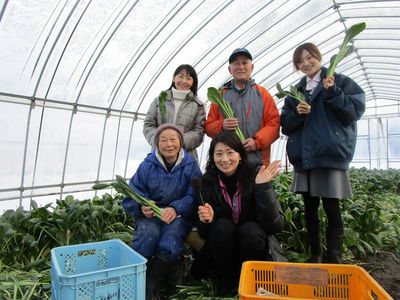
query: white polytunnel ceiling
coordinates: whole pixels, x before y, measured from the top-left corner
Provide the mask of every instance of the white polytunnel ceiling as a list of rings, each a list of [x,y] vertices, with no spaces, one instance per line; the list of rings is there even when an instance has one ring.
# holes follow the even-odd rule
[[[367,28],[352,41],[356,51],[340,64],[337,71],[352,77],[366,92],[367,109],[359,125],[359,136],[353,166],[372,168],[400,168],[400,107],[398,89],[400,82],[400,1],[258,0],[194,0],[190,1],[74,0],[2,0],[1,4],[0,27],[0,158],[1,164],[0,209],[22,205],[28,208],[31,198],[46,203],[72,194],[81,199],[95,195],[91,188],[94,182],[111,181],[117,173],[129,179],[150,149],[142,134],[142,122],[150,103],[160,91],[170,86],[173,72],[178,65],[185,63],[193,65],[199,75],[199,96],[205,103],[207,87],[217,87],[230,79],[227,67],[229,54],[237,47],[247,47],[253,55],[255,68],[252,77],[275,95],[277,82],[286,87],[297,82],[301,74],[294,71],[291,61],[293,50],[300,44],[307,41],[315,43],[321,50],[324,64],[328,66],[330,57],[337,51],[347,29],[355,23],[366,22]],[[273,146],[273,159],[280,159],[286,167],[285,145],[286,139],[283,135]],[[205,163],[209,139],[201,146],[201,165]],[[278,109],[282,107],[282,100],[275,98]]]

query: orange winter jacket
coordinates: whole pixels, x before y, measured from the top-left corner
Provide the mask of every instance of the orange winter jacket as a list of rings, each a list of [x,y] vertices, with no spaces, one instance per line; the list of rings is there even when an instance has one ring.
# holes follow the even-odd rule
[[[269,165],[270,159],[271,144],[279,138],[280,120],[279,113],[273,98],[266,89],[259,85],[255,84],[253,80],[248,81],[244,90],[240,93],[234,86],[233,80],[224,85],[224,98],[231,106],[234,112],[235,117],[239,119],[239,127],[243,132],[246,139],[251,137],[255,140],[257,151],[248,153],[250,162],[260,165]],[[205,124],[205,131],[208,136],[212,138],[222,131],[222,124],[224,119],[224,115],[217,105],[212,102]]]

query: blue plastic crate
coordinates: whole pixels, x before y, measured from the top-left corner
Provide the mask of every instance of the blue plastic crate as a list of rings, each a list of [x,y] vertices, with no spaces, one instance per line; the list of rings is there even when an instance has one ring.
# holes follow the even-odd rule
[[[128,246],[120,240],[111,240],[106,241],[52,248],[51,254],[52,300],[145,300],[145,295],[146,259]]]

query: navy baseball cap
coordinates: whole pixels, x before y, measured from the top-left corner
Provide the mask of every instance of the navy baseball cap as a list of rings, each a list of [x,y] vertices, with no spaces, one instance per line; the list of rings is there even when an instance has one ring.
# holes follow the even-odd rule
[[[240,55],[244,55],[245,56],[251,60],[253,60],[252,56],[249,51],[245,48],[236,48],[232,53],[229,58],[229,64],[233,62],[236,58],[236,57]]]

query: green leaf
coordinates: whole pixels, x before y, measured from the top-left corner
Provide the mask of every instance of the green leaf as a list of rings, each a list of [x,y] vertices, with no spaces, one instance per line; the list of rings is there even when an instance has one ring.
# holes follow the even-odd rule
[[[207,91],[207,96],[210,101],[214,103],[219,107],[223,114],[225,118],[234,118],[234,114],[232,109],[229,103],[224,99],[223,94],[223,86],[219,92],[215,87],[209,87]],[[239,137],[242,142],[244,141],[245,137],[243,133],[239,127],[237,127],[235,131],[236,135]]]
[[[94,185],[93,184],[92,189],[97,190],[105,189],[106,188],[110,187],[110,183],[99,183]]]
[[[166,121],[166,98],[168,94],[166,91],[161,91],[160,95],[159,96],[159,106],[161,117],[161,123],[165,123]]]
[[[352,25],[347,32],[339,49],[339,52],[331,57],[329,66],[326,77],[332,76],[333,75],[338,64],[346,57],[354,51],[354,48],[351,46],[347,46],[347,45],[354,37],[360,33],[366,28],[366,23],[364,22],[363,22]]]
[[[221,98],[221,95],[219,91],[214,87],[209,87],[207,91],[207,96],[208,98],[212,98],[218,100]]]
[[[37,210],[38,208],[38,207],[37,203],[33,200],[31,200],[30,204],[33,210]]]
[[[283,90],[279,82],[276,86],[278,91],[278,92],[276,95],[279,99],[289,96],[299,101],[300,102],[306,102],[304,94],[303,94],[298,90],[296,86],[290,86],[289,89],[291,91],[287,91]]]
[[[364,30],[365,30],[366,26],[366,23],[364,22],[360,22],[362,23],[359,23],[352,25],[346,33],[345,37],[342,43],[342,47],[343,46],[347,45],[350,41],[352,39]]]

